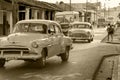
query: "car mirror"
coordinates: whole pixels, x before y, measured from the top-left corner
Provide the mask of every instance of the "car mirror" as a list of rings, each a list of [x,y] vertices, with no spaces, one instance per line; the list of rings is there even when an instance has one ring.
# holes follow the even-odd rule
[[[91,25],[90,28],[91,29],[93,29]]]
[[[49,28],[48,33],[51,34],[51,30]]]
[[[51,35],[55,34],[50,30],[48,30],[48,33]]]

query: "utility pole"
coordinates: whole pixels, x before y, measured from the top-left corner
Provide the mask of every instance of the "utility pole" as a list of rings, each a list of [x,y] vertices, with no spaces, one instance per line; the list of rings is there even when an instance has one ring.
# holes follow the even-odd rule
[[[13,27],[16,22],[16,4],[15,6],[16,2],[15,0],[12,0],[12,21]]]
[[[106,16],[105,12],[106,14],[106,6],[104,2],[104,19]]]
[[[70,1],[70,12],[71,10],[71,0]]]
[[[85,21],[89,21],[87,19],[87,10],[88,4],[88,0],[86,0],[86,12],[85,17]]]
[[[96,5],[97,3],[96,15],[96,20],[98,23],[98,0],[97,1]]]
[[[88,0],[86,0],[86,12],[87,12]]]

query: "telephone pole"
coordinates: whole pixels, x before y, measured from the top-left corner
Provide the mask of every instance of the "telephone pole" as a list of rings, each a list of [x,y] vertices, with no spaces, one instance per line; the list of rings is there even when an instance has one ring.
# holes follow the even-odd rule
[[[16,14],[17,16],[16,11],[16,0],[12,0],[12,21],[13,27],[16,22],[16,16],[17,18]]]
[[[70,12],[71,10],[71,0],[70,1]]]
[[[86,0],[86,9],[85,13],[86,11],[85,16],[85,21],[87,22],[88,21],[87,18],[87,10],[88,4],[88,0]]]

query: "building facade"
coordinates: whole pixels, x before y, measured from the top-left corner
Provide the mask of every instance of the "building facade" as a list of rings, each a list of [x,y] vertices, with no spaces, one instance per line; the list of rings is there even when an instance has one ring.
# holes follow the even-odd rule
[[[0,0],[0,36],[9,35],[7,34],[11,33],[14,27],[13,27],[16,22],[21,20],[32,19],[43,19],[50,20],[54,20],[55,12],[60,11],[62,10],[56,5],[51,3],[43,2],[41,2],[33,0]]]
[[[83,21],[93,23],[93,22],[97,22],[97,12],[101,7],[101,3],[99,2],[95,3],[91,3],[87,2],[89,3],[73,3],[72,6],[73,7],[75,11],[79,11],[80,13],[80,20]]]

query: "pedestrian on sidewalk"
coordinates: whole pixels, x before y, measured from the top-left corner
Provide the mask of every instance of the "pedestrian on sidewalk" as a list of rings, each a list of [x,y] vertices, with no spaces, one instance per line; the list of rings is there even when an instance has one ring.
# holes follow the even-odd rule
[[[110,38],[112,42],[113,40],[114,29],[113,26],[110,24],[109,23],[107,28],[108,36],[108,41],[110,41]]]

